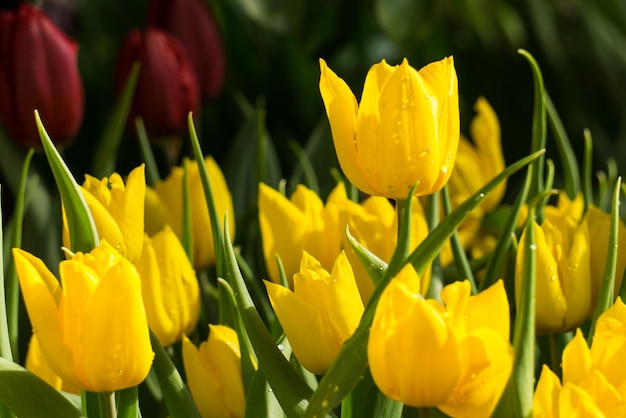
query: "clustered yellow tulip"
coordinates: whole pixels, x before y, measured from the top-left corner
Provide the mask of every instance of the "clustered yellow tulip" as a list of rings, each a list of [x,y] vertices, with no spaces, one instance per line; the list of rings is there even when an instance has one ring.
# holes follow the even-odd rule
[[[262,237],[263,251],[269,276],[276,283],[280,282],[277,262],[275,256],[279,255],[289,283],[298,269],[302,255],[302,251],[306,251],[319,260],[323,267],[329,269],[341,249],[341,231],[339,223],[339,207],[347,198],[343,185],[338,185],[328,198],[326,206],[316,193],[302,185],[298,185],[289,199],[270,187],[261,183],[259,187],[258,203],[259,213],[259,224]]]
[[[372,324],[368,346],[369,369],[377,386],[388,397],[414,407],[435,406],[452,417],[488,417],[495,407],[506,385],[512,368],[513,351],[509,342],[510,324],[508,303],[502,280],[479,294],[472,296],[469,282],[456,282],[445,287],[440,295],[443,303],[430,299],[424,299],[419,293],[419,282],[408,276],[398,276],[390,282],[381,295]]]
[[[538,334],[552,334],[572,330],[583,322],[589,313],[591,301],[590,252],[589,230],[585,219],[581,222],[561,210],[544,210],[545,219],[542,226],[533,221],[536,244],[536,329]],[[522,268],[526,251],[527,233],[523,232],[516,260],[515,289],[515,300],[519,302],[522,280]]]
[[[99,180],[87,174],[81,190],[94,221],[100,239],[104,239],[131,262],[135,262],[140,256],[143,244],[144,222],[144,209],[141,203],[145,198],[145,169],[143,164],[131,171],[125,185],[123,180],[119,174],[113,173],[110,177]],[[69,233],[66,217],[64,216],[63,240],[66,247],[71,248]]]
[[[147,227],[146,231],[150,236],[159,231],[165,224],[169,224],[178,237],[182,239],[183,217],[183,179],[184,171],[183,167],[173,167],[167,178],[154,184],[154,189],[158,198],[151,192],[147,193],[146,207]],[[213,238],[208,209],[201,181],[199,168],[196,161],[189,161],[187,174],[189,194],[191,206],[191,218],[193,233],[193,264],[196,269],[203,269],[215,263],[215,254]],[[218,218],[222,223],[227,212],[229,221],[230,240],[234,239],[235,229],[235,219],[232,198],[223,174],[213,158],[209,156],[205,158],[204,162],[206,166],[215,202]]]
[[[533,416],[537,418],[596,417],[626,417],[626,363],[624,359],[626,352],[626,306],[619,297],[613,306],[606,311],[598,318],[592,344],[589,347],[579,328],[574,337],[563,350],[562,359],[562,383],[553,371],[544,365],[535,390]]]
[[[246,401],[241,372],[241,360],[240,347],[236,332],[227,326],[219,325],[209,325],[209,336],[207,342],[202,342],[198,348],[186,337],[183,338],[183,359],[188,385],[195,403],[200,413],[203,418],[244,418]]]
[[[294,291],[269,281],[265,281],[270,301],[298,360],[305,368],[316,374],[323,374],[335,359],[347,339],[351,336],[358,325],[364,309],[350,264],[344,252],[337,257],[330,274],[313,256],[304,252],[301,262],[300,271],[293,276]]]
[[[54,372],[66,383],[80,389],[96,392],[108,392],[126,388],[139,384],[148,375],[153,358],[146,315],[141,295],[141,280],[135,267],[104,240],[90,253],[76,253],[69,259],[61,262],[59,266],[61,285],[40,259],[20,249],[13,249],[16,268],[22,292],[35,335],[39,342],[44,357]]]
[[[478,114],[471,120],[470,131],[473,144],[461,135],[458,148],[455,165],[447,185],[450,197],[453,210],[506,168],[502,150],[500,126],[497,116],[492,108],[485,98],[480,97],[476,102],[474,107]],[[485,215],[495,209],[503,198],[507,181],[503,181],[485,197],[484,201],[474,210],[468,216],[458,229],[458,236],[464,248],[474,250],[478,253],[493,240],[481,230],[481,222]],[[441,264],[445,266],[452,262],[451,246],[447,245],[442,251],[440,258]]]
[[[149,326],[163,346],[168,346],[182,339],[182,335],[191,333],[195,328],[198,320],[200,309],[200,295],[198,281],[192,266],[180,242],[170,227],[166,225],[162,230],[151,237],[145,235],[143,251],[136,265],[142,280],[142,295],[145,306]]]
[[[440,190],[447,183],[454,165],[460,133],[457,77],[452,56],[430,64],[418,71],[411,67],[406,59],[398,66],[390,66],[384,60],[372,66],[367,75],[359,105],[347,84],[340,78],[320,59],[321,76],[319,86],[329,120],[336,152],[342,170],[352,184],[365,193],[397,199],[405,199],[413,186],[417,183],[416,195],[426,195]]]

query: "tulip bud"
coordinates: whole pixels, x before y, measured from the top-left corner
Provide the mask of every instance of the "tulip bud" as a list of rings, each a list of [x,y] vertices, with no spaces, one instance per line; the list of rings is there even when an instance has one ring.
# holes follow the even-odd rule
[[[240,347],[237,334],[233,329],[223,325],[209,325],[210,330],[208,340],[201,343],[198,348],[187,338],[183,337],[183,360],[189,388],[195,403],[202,417],[220,417],[243,418],[245,414],[246,401],[241,372],[241,358]]]
[[[34,116],[34,110],[38,110],[48,133],[56,144],[66,143],[73,139],[81,125],[84,108],[83,87],[77,65],[78,45],[63,34],[41,10],[27,3],[22,3],[16,11],[0,11],[0,118],[11,136],[22,145],[29,147],[40,147],[41,143]]]
[[[184,47],[195,69],[200,85],[202,96],[208,99],[218,95],[223,84],[225,68],[225,60],[221,38],[215,20],[206,6],[206,2],[199,0],[152,0],[148,23],[170,33],[179,40]]]
[[[384,60],[370,69],[366,78],[360,105],[356,100],[348,85],[320,60],[321,73],[320,90],[330,123],[336,153],[343,172],[354,185],[365,193],[396,199],[404,199],[412,187],[418,183],[415,194],[419,196],[437,192],[446,184],[454,166],[460,132],[457,78],[452,57],[430,64],[418,71],[410,66],[406,59],[399,66],[390,66]]]
[[[135,117],[142,116],[148,135],[152,138],[157,138],[183,134],[187,129],[187,118],[189,112],[197,113],[199,106],[199,85],[194,69],[182,45],[171,35],[156,29],[149,29],[143,34],[135,30],[130,32],[120,52],[117,65],[116,84],[118,91],[121,89],[130,71],[132,64],[136,61],[140,62],[141,68],[128,121],[134,126]]]

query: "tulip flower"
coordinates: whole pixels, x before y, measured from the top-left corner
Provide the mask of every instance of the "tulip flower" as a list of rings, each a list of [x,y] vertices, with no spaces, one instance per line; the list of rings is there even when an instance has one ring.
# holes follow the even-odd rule
[[[551,334],[564,332],[573,329],[582,323],[588,315],[591,301],[590,254],[589,230],[586,221],[579,223],[571,216],[551,216],[552,212],[544,211],[545,219],[541,226],[533,222],[536,240],[536,330],[538,334]],[[518,304],[521,290],[523,260],[525,256],[526,234],[522,233],[516,260],[515,295]]]
[[[301,262],[300,271],[293,276],[294,292],[280,285],[265,280],[265,285],[272,305],[296,357],[303,367],[316,374],[323,374],[335,359],[347,339],[351,336],[358,325],[364,310],[352,270],[344,252],[338,256],[330,273],[312,256],[304,251]]]
[[[486,99],[480,97],[475,104],[476,115],[471,122],[470,129],[473,144],[461,135],[455,165],[447,185],[453,210],[457,207],[502,171],[506,168],[502,151],[500,129],[498,118]],[[492,192],[488,194],[480,205],[474,209],[458,229],[459,238],[464,248],[482,247],[489,238],[487,234],[481,230],[481,222],[485,215],[496,209],[504,195],[506,187],[506,182],[501,182]],[[452,262],[452,254],[450,245],[446,245],[442,251],[440,258],[441,264],[445,266]]]
[[[408,276],[398,276],[391,281],[380,297],[373,321],[368,344],[368,354],[370,370],[377,386],[388,397],[414,407],[436,406],[451,417],[489,417],[495,407],[506,385],[512,368],[513,351],[509,341],[510,328],[508,303],[502,280],[478,295],[470,297],[471,287],[468,281],[454,283],[445,287],[440,295],[443,303],[430,299],[426,300],[419,293],[419,282]]]
[[[150,238],[145,234],[143,250],[136,266],[142,280],[142,294],[145,306],[149,326],[163,346],[168,346],[180,340],[183,334],[187,335],[194,330],[198,320],[200,309],[199,285],[193,268],[180,242],[168,224],[159,232]]]
[[[33,328],[45,358],[54,372],[65,382],[77,388],[94,392],[110,392],[137,385],[146,377],[152,364],[153,356],[144,305],[141,296],[141,281],[136,268],[103,239],[99,246],[89,253],[77,253],[70,259],[61,262],[59,266],[61,285],[40,259],[20,249],[12,249],[21,289]]]
[[[84,108],[84,96],[82,83],[77,64],[78,45],[70,39],[39,9],[23,1],[16,11],[0,11],[0,87],[0,118],[11,136],[23,146],[41,148],[41,142],[34,116],[34,109],[38,110],[48,133],[56,144],[68,143],[77,133],[81,125]]]
[[[411,188],[417,183],[416,195],[420,196],[438,191],[447,183],[454,165],[460,131],[457,79],[452,56],[432,63],[418,71],[411,67],[406,59],[398,66],[390,66],[384,60],[371,67],[366,78],[360,105],[347,85],[320,59],[321,74],[320,89],[330,123],[336,153],[343,172],[351,182],[364,193],[398,199],[405,199]]]
[[[207,99],[216,97],[219,93],[223,83],[225,71],[225,58],[221,39],[217,25],[205,2],[198,0],[151,0],[148,23],[171,34],[179,40],[184,47],[190,60],[194,67],[199,80],[202,96]]]
[[[143,206],[139,203],[145,200],[145,166],[141,165],[131,171],[125,184],[120,175],[114,172],[109,178],[97,179],[87,174],[81,190],[93,218],[99,237],[106,240],[115,247],[117,251],[133,263],[139,258],[143,245],[144,213]],[[64,216],[63,236],[64,246],[71,248],[69,233],[66,217]]]
[[[182,45],[171,35],[157,29],[148,29],[143,34],[135,30],[130,32],[120,52],[117,63],[116,84],[118,91],[122,89],[134,61],[140,62],[141,69],[128,121],[134,125],[134,121],[137,116],[143,117],[146,131],[151,139],[182,135],[188,130],[187,119],[189,112],[197,113],[200,103],[199,85],[195,71]]]
[[[262,236],[263,250],[268,274],[272,281],[279,283],[280,279],[275,254],[279,255],[291,288],[291,279],[298,270],[302,256],[302,251],[306,251],[318,260],[324,268],[330,269],[341,249],[342,236],[344,231],[339,224],[339,216],[340,206],[348,199],[342,185],[338,185],[330,195],[325,206],[322,201],[314,192],[302,185],[298,185],[292,196],[288,199],[277,191],[264,184],[259,184],[258,204],[259,212],[259,223]]]
[[[596,331],[590,348],[579,328],[574,337],[565,348],[562,355],[563,383],[545,364],[535,390],[533,417],[540,417],[600,416],[611,417],[621,417],[626,415],[626,401],[624,387],[626,380],[626,366],[623,360],[626,350],[626,307],[619,297],[613,306],[599,316],[596,325]]]
[[[193,264],[196,269],[203,269],[215,263],[215,255],[212,231],[209,216],[209,212],[202,185],[198,166],[196,161],[190,161],[188,165],[188,183],[190,200],[193,235]],[[166,179],[158,182],[154,185],[154,189],[159,196],[161,202],[165,207],[171,227],[178,237],[182,239],[183,217],[183,167],[174,167]],[[211,157],[206,157],[204,161],[207,169],[216,206],[218,219],[222,222],[226,213],[228,213],[229,229],[231,234],[230,239],[234,239],[235,229],[235,220],[232,199],[225,179],[219,167]],[[154,227],[165,220],[152,220],[147,221]],[[151,218],[154,214],[149,212],[146,217]]]
[[[195,403],[200,413],[203,418],[244,418],[246,401],[241,374],[241,358],[239,342],[235,331],[227,326],[219,325],[209,325],[209,336],[207,342],[202,342],[197,349],[187,337],[183,337],[183,359],[188,385]]]
[[[26,369],[30,371],[39,377],[51,386],[58,390],[71,393],[79,394],[80,390],[64,382],[52,369],[43,355],[37,338],[35,334],[33,334],[29,343],[25,364]]]
[[[347,217],[344,223],[342,218],[341,226],[347,222],[351,234],[356,240],[385,262],[389,262],[396,246],[397,240],[397,212],[387,198],[372,196],[363,201],[360,205],[353,202],[344,202],[342,217]],[[343,245],[352,266],[359,290],[363,301],[368,301],[374,289],[374,284],[360,261],[348,242],[344,232],[343,237]],[[426,237],[429,231],[424,212],[419,200],[415,198],[412,205],[411,239],[409,251],[413,251]],[[421,293],[426,294],[430,280],[430,266],[421,277]],[[411,269],[407,274],[416,275],[415,271]]]
[[[608,253],[610,221],[610,214],[602,211],[594,205],[589,205],[585,217],[589,226],[590,242],[594,243],[590,247],[591,298],[591,305],[589,314],[593,315],[597,302],[599,291],[603,277]],[[626,265],[626,227],[621,219],[618,220],[618,249],[615,276],[614,289],[614,295],[619,294]]]

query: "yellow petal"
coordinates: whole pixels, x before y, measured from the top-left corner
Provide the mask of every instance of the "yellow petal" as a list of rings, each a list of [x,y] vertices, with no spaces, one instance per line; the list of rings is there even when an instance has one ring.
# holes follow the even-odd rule
[[[480,328],[472,331],[463,341],[463,347],[469,362],[462,379],[446,402],[438,407],[448,415],[459,417],[490,417],[497,404],[509,379],[513,363],[513,350],[508,340],[504,338],[492,329],[486,328]]]
[[[336,153],[343,172],[347,176],[351,183],[364,192],[369,194],[373,193],[361,168],[359,160],[360,159],[355,136],[358,107],[356,99],[347,84],[329,68],[324,60],[319,60],[321,73],[319,87],[331,128]]]
[[[585,391],[579,387],[572,384],[564,384],[559,397],[559,409],[561,416],[566,417],[595,418],[604,418],[605,416],[600,410],[590,395]]]
[[[101,280],[89,303],[86,307],[84,316],[80,319],[82,331],[82,340],[80,344],[80,352],[77,361],[84,379],[84,389],[97,392],[121,390],[141,383],[147,375],[152,364],[153,356],[145,311],[141,296],[141,284],[139,276],[133,265],[125,260],[121,260],[118,264],[111,268]]]
[[[570,383],[578,385],[588,376],[592,368],[590,351],[586,341],[579,328],[578,330],[577,328],[575,336],[567,345],[564,349],[562,355],[563,379],[563,383]]]
[[[62,303],[62,291],[56,279],[40,259],[20,249],[14,248],[13,255],[22,293],[33,329],[33,333],[39,338],[41,350],[54,372],[65,380],[76,386],[80,386],[80,382],[75,375],[72,360],[71,347],[64,345],[62,320],[59,314],[59,307]]]
[[[592,365],[603,373],[607,380],[616,387],[620,387],[626,380],[626,365],[623,360],[626,355],[626,308],[619,297],[615,304],[601,315],[596,324],[596,329],[591,350]]]
[[[467,305],[467,319],[466,326],[468,332],[483,327],[489,328],[496,332],[505,340],[509,341],[510,333],[509,304],[502,279],[498,281],[485,290],[470,298]]]
[[[296,273],[301,259],[306,231],[306,226],[308,221],[302,212],[279,192],[261,183],[259,187],[258,205],[259,209],[259,220],[263,243],[263,251],[267,269],[271,279],[275,282],[280,281],[275,255],[279,253],[288,280]]]
[[[162,229],[164,225],[173,223],[167,210],[158,193],[152,188],[147,186],[145,193],[145,203],[144,207],[145,225],[145,232],[150,236],[154,235]]]
[[[118,180],[117,187],[113,185],[111,189],[111,204],[108,208],[118,225],[123,234],[126,251],[125,256],[132,262],[136,261],[140,254],[143,246],[144,222],[144,206],[146,185],[145,174],[145,166],[142,164],[130,172],[125,186],[121,179]]]
[[[562,257],[559,267],[559,276],[562,282],[563,292],[567,305],[567,310],[562,328],[563,331],[572,329],[581,324],[589,314],[590,304],[591,283],[590,276],[590,242],[588,228],[585,220],[576,227],[570,243],[569,252],[567,256]]]
[[[559,407],[559,397],[561,390],[561,384],[558,377],[544,364],[542,368],[541,374],[534,393],[533,402],[533,418],[560,418]]]
[[[317,310],[313,306],[285,287],[266,281],[264,281],[271,303],[285,333],[299,362],[307,369],[316,374],[321,374],[326,371],[338,353],[340,348],[332,337],[327,325]]]

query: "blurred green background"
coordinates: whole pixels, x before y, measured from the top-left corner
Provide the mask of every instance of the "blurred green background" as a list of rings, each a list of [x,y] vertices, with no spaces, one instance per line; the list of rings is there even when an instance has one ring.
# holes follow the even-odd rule
[[[318,58],[323,57],[334,71],[348,82],[358,99],[365,75],[370,66],[383,58],[393,65],[405,57],[416,68],[449,55],[454,55],[459,79],[462,125],[464,133],[473,114],[472,106],[477,96],[484,95],[495,109],[501,121],[504,152],[508,162],[523,155],[528,149],[532,100],[532,83],[527,63],[515,52],[520,47],[534,54],[543,71],[546,86],[562,118],[576,151],[580,154],[583,128],[589,127],[594,139],[598,166],[611,155],[622,167],[626,162],[626,88],[626,3],[622,0],[501,1],[497,0],[364,0],[206,0],[220,26],[226,53],[227,76],[221,95],[214,101],[203,105],[200,128],[206,150],[224,165],[247,119],[252,116],[240,104],[245,101],[253,112],[261,110],[270,136],[279,158],[283,176],[288,178],[297,161],[288,143],[293,140],[306,147],[312,136],[323,136],[316,166],[325,191],[330,183],[327,168],[332,151],[327,122],[318,89],[319,70]],[[107,121],[114,103],[113,73],[119,46],[130,28],[144,28],[147,0],[119,1],[97,0],[44,0],[37,3],[80,45],[79,64],[85,85],[86,101],[85,119],[79,135],[65,153],[78,178],[89,171],[90,158],[86,158]],[[123,173],[138,163],[135,139],[128,135],[120,151],[119,168]]]

